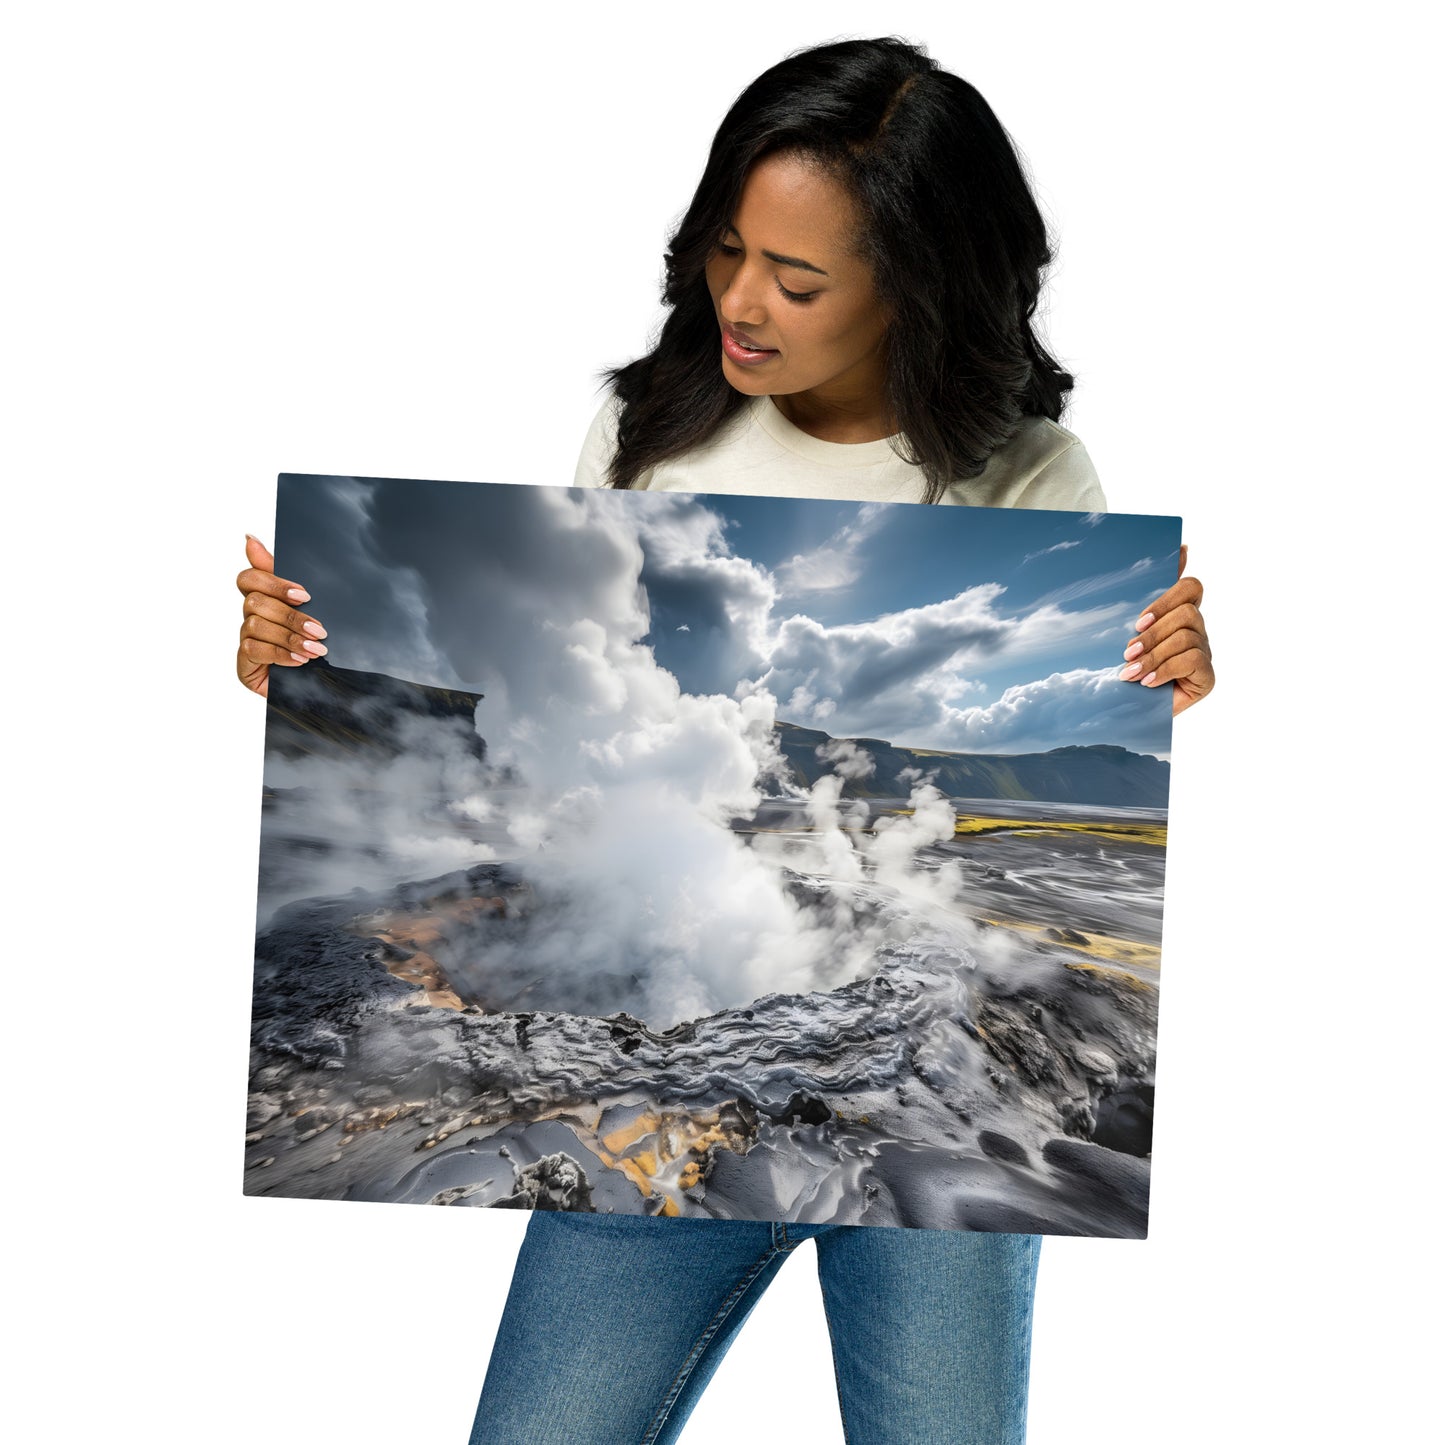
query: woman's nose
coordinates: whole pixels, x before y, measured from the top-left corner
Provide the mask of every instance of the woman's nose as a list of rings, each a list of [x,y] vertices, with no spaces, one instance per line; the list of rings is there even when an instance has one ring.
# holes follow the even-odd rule
[[[757,274],[745,266],[739,266],[729,281],[720,299],[720,310],[724,320],[739,327],[759,326],[766,323],[767,313],[762,301],[763,294]]]

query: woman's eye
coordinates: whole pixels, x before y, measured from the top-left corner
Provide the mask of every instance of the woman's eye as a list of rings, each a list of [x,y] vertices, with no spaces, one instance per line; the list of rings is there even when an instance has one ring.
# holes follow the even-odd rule
[[[774,278],[778,291],[782,296],[790,301],[798,303],[804,303],[813,299],[819,293],[813,292],[802,293],[791,291],[783,286],[781,282]],[[717,253],[729,257],[736,257],[742,255],[742,247],[719,241],[716,246]]]
[[[776,282],[778,289],[785,298],[795,302],[807,302],[814,298],[818,293],[814,292],[802,293],[793,292],[782,286],[781,282]]]

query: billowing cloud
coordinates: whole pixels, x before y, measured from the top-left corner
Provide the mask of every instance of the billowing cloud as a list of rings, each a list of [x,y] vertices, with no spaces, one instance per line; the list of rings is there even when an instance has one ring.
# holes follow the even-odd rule
[[[667,659],[684,691],[718,691],[718,679],[750,675],[766,654],[771,616],[778,592],[772,575],[750,560],[731,553],[721,518],[696,497],[685,493],[649,495],[647,506],[618,509],[619,519],[633,530],[643,555],[639,579],[650,605],[653,634],[687,632],[687,647]]]
[[[1141,706],[1140,685],[1120,680],[1117,669],[1075,669],[1006,688],[996,702],[952,711],[949,725],[951,748],[964,751],[1007,752],[1045,751],[1066,742],[1081,745],[1101,742],[1151,753],[1168,750],[1170,708],[1167,692],[1154,694],[1155,706]]]
[[[828,626],[804,614],[791,615],[778,626],[768,649],[766,667],[739,688],[741,694],[765,689],[782,702],[782,716],[799,724],[823,727],[836,735],[868,735],[907,740],[915,746],[952,747],[957,704],[978,685],[967,673],[982,666],[997,669],[1093,633],[1104,622],[1121,618],[1127,609],[1121,604],[1075,612],[1048,605],[1018,616],[1002,611],[1003,585],[984,582],[943,601],[892,613],[870,621]]]

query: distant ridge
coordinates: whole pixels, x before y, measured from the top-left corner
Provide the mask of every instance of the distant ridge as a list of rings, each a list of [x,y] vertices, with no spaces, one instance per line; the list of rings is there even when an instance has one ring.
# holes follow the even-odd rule
[[[876,770],[864,779],[845,781],[844,797],[907,796],[912,784],[899,776],[906,768],[921,770],[945,795],[1012,800],[1162,808],[1168,806],[1169,764],[1115,745],[1063,746],[1039,754],[984,754],[910,749],[874,737],[836,738],[821,730],[778,721],[774,729],[796,785],[807,787],[833,768],[815,751],[823,744],[848,741],[869,753]],[[482,693],[420,684],[386,674],[336,667],[322,657],[296,668],[271,669],[265,747],[292,758],[311,755],[392,757],[404,750],[405,727],[410,718],[427,717],[456,728],[482,759],[486,748],[472,721]]]
[[[835,739],[823,731],[781,722],[776,725],[780,745],[792,768],[795,782],[807,787],[833,767],[817,755],[816,748],[828,742],[850,741],[873,757],[876,771],[861,779],[845,782],[844,797],[907,796],[911,784],[898,776],[907,767],[934,775],[934,785],[948,796],[1136,807],[1167,808],[1170,769],[1167,762],[1114,745],[1062,746],[1043,753],[987,754],[910,749],[876,738]]]
[[[407,718],[427,717],[452,724],[482,760],[486,748],[474,725],[475,707],[484,694],[417,683],[386,674],[338,667],[321,657],[295,668],[273,667],[269,674],[265,749],[293,758],[308,756],[353,756],[391,758],[405,750],[402,729]]]

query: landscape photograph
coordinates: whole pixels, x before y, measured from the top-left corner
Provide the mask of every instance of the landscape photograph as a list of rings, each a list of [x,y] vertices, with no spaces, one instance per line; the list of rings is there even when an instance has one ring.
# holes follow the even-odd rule
[[[326,629],[326,656],[270,671],[260,814],[255,966],[243,1189],[255,1196],[1140,1238],[1147,1234],[1170,764],[1171,692],[1119,678],[1137,618],[1178,577],[1179,519],[1169,517],[288,474],[278,480],[275,559]]]

